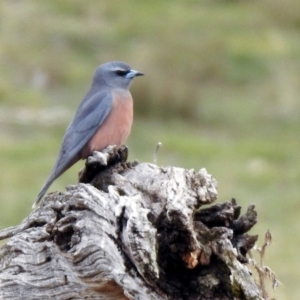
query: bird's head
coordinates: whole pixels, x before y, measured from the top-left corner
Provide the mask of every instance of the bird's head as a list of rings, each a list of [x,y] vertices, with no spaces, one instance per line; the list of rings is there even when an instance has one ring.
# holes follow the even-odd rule
[[[106,85],[112,88],[118,88],[129,89],[134,77],[145,75],[138,71],[134,70],[127,64],[123,62],[119,61],[112,61],[114,62],[109,62],[101,65],[96,69],[93,80],[93,84],[100,85]]]

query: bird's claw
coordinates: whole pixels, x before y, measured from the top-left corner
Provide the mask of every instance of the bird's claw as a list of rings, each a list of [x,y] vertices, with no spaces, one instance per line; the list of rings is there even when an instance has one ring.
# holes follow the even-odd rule
[[[102,171],[106,169],[110,166],[120,163],[126,162],[128,154],[128,148],[125,146],[121,146],[119,149],[116,145],[112,145],[107,147],[101,151],[93,151],[91,155],[86,159],[85,167],[79,174],[79,181],[85,183],[90,182],[91,178],[100,171]]]
[[[107,162],[109,155],[108,153],[99,152],[97,151],[93,151],[92,155],[87,158],[86,162],[86,166],[92,166],[90,165],[100,164],[102,166],[107,166]]]

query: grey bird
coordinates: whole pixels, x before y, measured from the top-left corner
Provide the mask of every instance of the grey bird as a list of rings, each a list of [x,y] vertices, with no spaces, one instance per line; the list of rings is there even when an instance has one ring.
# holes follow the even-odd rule
[[[33,208],[37,206],[52,183],[57,178],[79,160],[87,158],[93,151],[101,151],[109,145],[115,145],[119,147],[125,142],[130,132],[133,119],[133,101],[129,89],[134,77],[144,75],[144,74],[138,71],[131,69],[129,65],[120,61],[113,61],[101,65],[96,69],[90,89],[80,104],[72,121],[69,125],[63,138],[61,147],[55,164],[48,178],[39,193],[33,205]]]

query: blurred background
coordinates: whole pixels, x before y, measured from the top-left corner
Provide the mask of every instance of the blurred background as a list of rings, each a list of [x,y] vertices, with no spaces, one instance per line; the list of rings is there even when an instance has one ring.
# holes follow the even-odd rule
[[[274,1],[259,0],[245,1],[241,0],[177,1],[158,0],[146,1],[133,0],[123,1],[38,0],[12,1],[0,1],[0,185],[0,229],[17,224],[30,213],[33,201],[52,168],[65,130],[82,98],[89,87],[94,70],[99,64],[112,60],[123,60],[147,75],[135,80],[131,89],[135,103],[135,118],[132,133],[128,143],[131,160],[153,162],[153,155],[157,142],[162,142],[163,146],[158,153],[158,164],[198,169],[205,167],[219,182],[219,202],[235,197],[245,213],[248,204],[255,203],[258,213],[258,223],[249,234],[259,234],[261,244],[265,232],[269,228],[273,236],[273,244],[268,250],[265,264],[274,270],[282,284],[275,292],[276,299],[300,299],[300,262],[298,258],[300,222],[300,189],[299,182],[300,136],[300,6],[296,0]],[[65,185],[77,183],[77,173],[84,165],[81,161],[55,182],[49,191],[64,191]]]

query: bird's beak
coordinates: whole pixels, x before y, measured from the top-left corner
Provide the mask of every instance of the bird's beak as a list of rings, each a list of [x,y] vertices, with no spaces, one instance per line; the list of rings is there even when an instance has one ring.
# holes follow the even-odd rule
[[[128,78],[132,78],[137,76],[141,76],[145,75],[141,72],[134,70],[130,70],[129,74],[128,72],[125,77]]]

